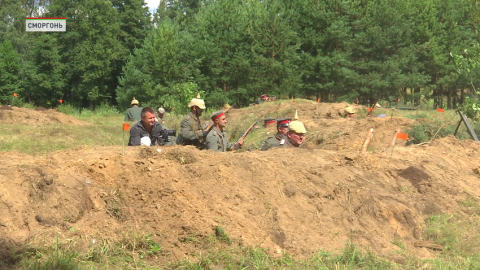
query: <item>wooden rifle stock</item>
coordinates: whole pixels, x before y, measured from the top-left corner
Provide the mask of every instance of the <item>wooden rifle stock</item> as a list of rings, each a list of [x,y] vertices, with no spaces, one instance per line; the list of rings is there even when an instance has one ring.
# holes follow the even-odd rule
[[[244,133],[234,144],[231,148],[231,151],[235,151],[238,148],[240,140],[245,139],[246,137],[250,132],[253,128],[258,122],[260,118],[259,116],[254,122]]]
[[[210,121],[207,126],[202,130],[208,132],[212,129],[212,128],[214,124],[214,122],[212,121]],[[228,111],[232,108],[231,106],[229,107],[223,111],[225,112],[223,113],[228,113]]]

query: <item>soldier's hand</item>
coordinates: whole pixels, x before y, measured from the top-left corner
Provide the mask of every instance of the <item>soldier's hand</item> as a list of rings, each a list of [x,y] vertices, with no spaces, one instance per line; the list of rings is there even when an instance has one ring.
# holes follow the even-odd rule
[[[243,138],[239,140],[238,143],[240,146],[243,146],[244,142],[244,139]]]

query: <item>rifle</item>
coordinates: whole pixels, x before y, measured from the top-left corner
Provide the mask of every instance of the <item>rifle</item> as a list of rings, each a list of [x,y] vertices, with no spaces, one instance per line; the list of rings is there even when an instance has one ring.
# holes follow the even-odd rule
[[[253,128],[258,122],[260,119],[260,115],[254,122],[243,134],[234,144],[231,148],[231,151],[235,151],[238,147],[239,145],[239,141],[246,138],[246,137],[250,132]]]
[[[203,131],[209,132],[212,128],[214,124],[214,123],[215,122],[211,121],[204,127]],[[225,112],[223,113],[228,113],[228,111],[232,108],[231,106],[229,107],[223,111]]]

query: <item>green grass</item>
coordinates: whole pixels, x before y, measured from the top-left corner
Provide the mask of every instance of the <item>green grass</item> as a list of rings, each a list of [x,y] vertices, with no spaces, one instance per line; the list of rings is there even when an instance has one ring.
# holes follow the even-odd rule
[[[112,116],[108,117],[90,117],[86,118],[80,117],[77,119],[92,123],[92,126],[79,126],[56,124],[51,124],[39,126],[25,125],[0,125],[0,141],[3,141],[0,145],[0,151],[15,151],[34,155],[39,154],[86,145],[91,146],[100,146],[117,145],[121,146],[123,142],[128,142],[128,132],[122,130],[122,125],[123,117],[119,116]]]

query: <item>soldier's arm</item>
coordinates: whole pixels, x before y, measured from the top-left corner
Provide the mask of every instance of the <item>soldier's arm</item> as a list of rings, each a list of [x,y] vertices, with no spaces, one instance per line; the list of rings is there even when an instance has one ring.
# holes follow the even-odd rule
[[[270,137],[266,139],[261,148],[262,151],[265,151],[271,148],[272,148],[272,143],[271,139],[275,137]]]
[[[215,151],[221,151],[221,145],[218,144],[218,140],[216,135],[212,132],[214,131],[210,131],[206,138],[206,144],[205,142],[206,148],[207,149],[209,149]]]
[[[181,122],[181,133],[184,139],[188,140],[192,140],[201,139],[203,136],[203,134],[202,130],[198,130],[194,131],[192,129],[193,124],[192,121],[194,121],[193,119],[189,118],[183,118]]]
[[[129,114],[129,112],[128,109],[125,115],[124,122],[130,121]]]
[[[264,151],[268,150],[269,149],[269,145],[267,141],[268,140],[266,140],[261,147],[261,150]]]
[[[139,129],[132,127],[130,130],[130,136],[128,145],[131,146],[140,146],[141,144],[141,133]]]

